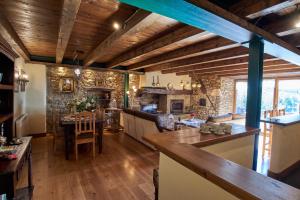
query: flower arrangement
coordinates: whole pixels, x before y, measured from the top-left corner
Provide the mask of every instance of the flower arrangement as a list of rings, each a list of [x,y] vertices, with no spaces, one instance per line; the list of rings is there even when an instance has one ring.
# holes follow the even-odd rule
[[[76,112],[89,111],[90,111],[96,108],[96,97],[92,96],[87,96],[89,97],[84,97],[80,99],[75,99],[68,103],[68,107],[71,108],[77,107],[76,108]]]

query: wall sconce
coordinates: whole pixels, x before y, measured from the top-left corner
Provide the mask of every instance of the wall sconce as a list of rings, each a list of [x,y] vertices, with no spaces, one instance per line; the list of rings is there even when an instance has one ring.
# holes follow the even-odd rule
[[[137,90],[136,86],[132,86],[132,88],[135,94],[137,91]]]
[[[18,86],[19,87],[21,92],[24,92],[25,90],[25,88],[28,82],[29,82],[29,78],[27,74],[26,74],[24,70],[20,70],[20,71],[15,73],[16,84],[17,82]]]
[[[193,89],[197,88],[201,88],[201,84],[196,82],[193,82],[195,83],[191,83],[193,84],[191,85]]]
[[[185,90],[187,86],[188,87],[190,84],[187,80],[186,85],[183,80],[181,80],[180,85],[181,88],[182,86],[182,90]]]
[[[181,86],[183,91],[185,86],[185,85],[183,81],[184,80],[181,80],[180,84],[180,88]]]

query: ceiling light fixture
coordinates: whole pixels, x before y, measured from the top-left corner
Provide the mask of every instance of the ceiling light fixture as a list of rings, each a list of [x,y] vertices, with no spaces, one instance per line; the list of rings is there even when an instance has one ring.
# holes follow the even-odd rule
[[[79,68],[76,68],[74,71],[75,74],[78,78],[80,76],[81,72]]]
[[[115,30],[119,30],[120,28],[120,24],[116,22],[113,23],[113,27]]]

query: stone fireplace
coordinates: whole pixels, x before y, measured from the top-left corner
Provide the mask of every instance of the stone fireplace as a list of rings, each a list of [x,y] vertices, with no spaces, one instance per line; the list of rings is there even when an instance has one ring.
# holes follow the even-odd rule
[[[191,107],[190,106],[190,95],[160,95],[159,98],[159,109],[163,111],[163,113],[172,113],[179,114],[187,112],[187,108]]]
[[[191,90],[167,90],[166,88],[162,87],[144,87],[140,89],[139,90],[137,94],[139,96],[140,104],[143,108],[145,105],[156,104],[159,111],[169,114],[169,113],[180,114],[185,113],[190,111],[191,99]]]
[[[183,113],[184,111],[184,100],[182,99],[174,99],[170,100],[170,113],[173,113],[171,114],[175,113],[175,114],[179,113]]]

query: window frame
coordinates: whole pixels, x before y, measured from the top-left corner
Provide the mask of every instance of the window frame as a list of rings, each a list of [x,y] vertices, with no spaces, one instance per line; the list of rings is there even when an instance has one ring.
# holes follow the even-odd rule
[[[279,81],[282,80],[300,80],[300,76],[286,77],[282,76],[284,77],[267,77],[262,79],[264,80],[271,79],[275,80],[275,84],[273,96],[273,109],[277,109],[278,105],[279,96]],[[236,113],[236,110],[237,92],[236,88],[237,82],[248,82],[248,80],[246,79],[235,79],[234,82],[234,93],[233,108],[232,112],[235,113]]]

